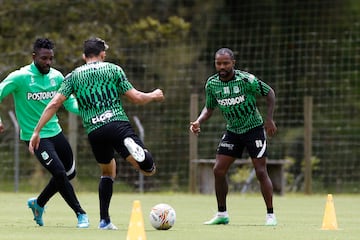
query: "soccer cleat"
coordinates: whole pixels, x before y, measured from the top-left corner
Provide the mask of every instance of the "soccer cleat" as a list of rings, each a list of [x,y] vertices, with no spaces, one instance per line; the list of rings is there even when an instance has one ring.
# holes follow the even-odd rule
[[[43,226],[44,224],[42,217],[44,210],[44,208],[40,207],[37,203],[37,199],[35,198],[31,198],[27,200],[28,207],[32,210],[34,217],[34,219],[39,226]]]
[[[85,214],[79,214],[77,218],[78,218],[78,220],[77,227],[80,228],[88,228],[90,224],[89,225],[89,220],[87,215]]]
[[[118,229],[115,225],[110,222],[105,221],[107,220],[102,219],[99,224],[99,227],[98,228],[102,230],[118,230]]]
[[[203,223],[206,225],[211,225],[228,224],[229,222],[229,217],[227,216],[220,216],[217,214],[210,220]]]
[[[277,224],[277,222],[275,214],[271,213],[272,214],[266,214],[266,220],[265,225],[268,226],[276,226]]]
[[[143,148],[136,143],[135,142],[132,138],[128,137],[124,139],[124,144],[126,148],[127,148],[129,152],[137,162],[143,162],[145,159],[145,153]]]

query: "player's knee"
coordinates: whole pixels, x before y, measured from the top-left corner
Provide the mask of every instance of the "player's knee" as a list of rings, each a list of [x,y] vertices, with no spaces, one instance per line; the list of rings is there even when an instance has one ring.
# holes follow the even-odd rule
[[[266,168],[256,168],[255,170],[257,178],[260,181],[265,180],[268,176]]]
[[[225,169],[220,168],[216,167],[213,168],[213,173],[215,177],[222,177],[226,176],[226,172],[227,173]]]
[[[60,171],[56,173],[53,176],[53,177],[57,184],[67,181],[68,176],[67,176],[65,171]]]

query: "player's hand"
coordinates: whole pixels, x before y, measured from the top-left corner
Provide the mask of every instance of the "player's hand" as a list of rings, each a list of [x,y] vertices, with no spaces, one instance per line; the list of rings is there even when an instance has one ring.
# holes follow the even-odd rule
[[[264,124],[265,130],[268,136],[274,136],[277,130],[277,128],[275,122],[272,120],[266,120]]]
[[[160,89],[156,89],[152,92],[153,94],[154,101],[159,101],[157,102],[162,101],[165,99],[165,98],[162,90]]]
[[[29,150],[31,154],[34,154],[34,150],[38,149],[40,141],[40,137],[39,134],[34,132],[29,142]]]
[[[0,133],[4,132],[5,128],[4,124],[0,121]]]
[[[190,122],[190,131],[196,135],[197,135],[199,134],[201,129],[200,128],[200,123],[197,121],[193,122]]]

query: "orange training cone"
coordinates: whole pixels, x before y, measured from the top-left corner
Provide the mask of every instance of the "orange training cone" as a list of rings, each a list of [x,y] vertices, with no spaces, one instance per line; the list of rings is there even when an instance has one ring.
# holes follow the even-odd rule
[[[133,206],[129,224],[126,240],[146,240],[146,238],[144,226],[144,222],[141,208],[140,201],[136,199],[133,203]]]
[[[335,210],[332,194],[328,194],[325,209],[322,226],[322,230],[337,230],[338,228],[338,227]]]

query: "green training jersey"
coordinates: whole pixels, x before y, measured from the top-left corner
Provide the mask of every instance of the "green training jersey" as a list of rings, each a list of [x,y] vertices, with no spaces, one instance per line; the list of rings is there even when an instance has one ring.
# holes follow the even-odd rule
[[[252,74],[239,70],[235,70],[234,78],[227,82],[221,81],[218,74],[213,75],[207,79],[205,88],[206,94],[206,107],[209,109],[219,108],[227,124],[227,130],[239,134],[244,133],[255,127],[263,125],[263,120],[256,106],[256,96],[266,96],[271,88],[268,85],[258,79]]]
[[[40,73],[34,63],[23,67],[9,74],[0,84],[0,103],[7,95],[12,94],[14,100],[16,116],[20,127],[20,139],[27,141],[31,138],[34,129],[44,109],[57,92],[64,78],[60,72],[52,68],[48,74],[44,74]],[[58,122],[58,118],[55,114],[41,131],[39,136],[42,138],[52,137],[61,132],[61,128]],[[75,98],[71,96],[64,104],[66,109],[74,113],[78,113],[78,106]]]
[[[73,93],[78,100],[80,117],[82,117],[83,125],[88,133],[112,121],[129,121],[122,105],[121,95],[134,87],[131,84],[128,80],[122,68],[117,65],[107,62],[95,62],[91,63],[85,64],[76,69],[66,77],[58,92],[67,97]]]

